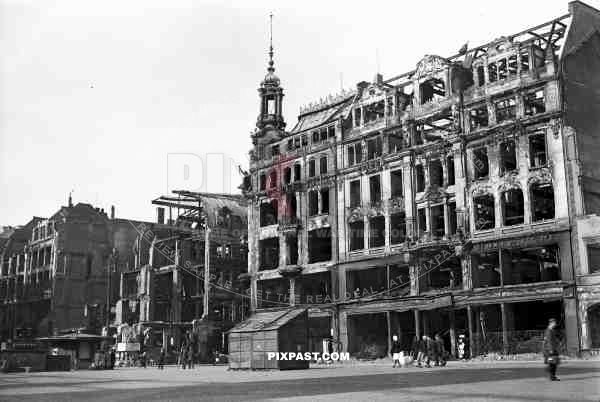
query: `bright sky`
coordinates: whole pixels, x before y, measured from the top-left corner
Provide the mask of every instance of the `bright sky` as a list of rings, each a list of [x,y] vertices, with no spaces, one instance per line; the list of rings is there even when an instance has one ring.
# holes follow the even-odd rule
[[[492,1],[312,1],[178,1],[66,0],[37,2],[0,0],[0,225],[23,225],[33,216],[49,216],[65,203],[72,189],[74,202],[89,202],[107,210],[114,204],[119,218],[155,219],[151,199],[168,192],[167,154],[192,153],[206,161],[206,153],[224,154],[224,167],[204,168],[204,174],[214,178],[224,172],[226,192],[230,187],[230,159],[247,169],[251,134],[258,112],[257,88],[265,73],[268,47],[268,13],[274,12],[275,67],[285,89],[284,110],[289,129],[293,128],[300,105],[315,101],[344,87],[351,88],[360,80],[372,80],[377,68],[377,54],[384,79],[411,70],[425,54],[454,55],[467,40],[473,47],[568,13],[568,2],[555,0],[530,1],[514,0]],[[589,4],[600,9],[600,0],[589,0]]]

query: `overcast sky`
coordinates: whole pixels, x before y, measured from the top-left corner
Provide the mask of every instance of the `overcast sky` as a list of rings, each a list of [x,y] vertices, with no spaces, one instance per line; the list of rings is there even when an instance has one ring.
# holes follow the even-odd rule
[[[377,1],[344,2],[306,1],[96,1],[0,1],[0,225],[23,225],[33,216],[50,216],[65,202],[72,189],[74,202],[88,202],[108,210],[114,204],[119,218],[154,219],[151,199],[168,192],[167,154],[190,153],[205,159],[207,153],[224,154],[225,168],[204,169],[229,176],[230,160],[247,168],[251,134],[258,112],[257,88],[265,73],[268,47],[268,13],[274,12],[275,67],[285,89],[284,114],[290,130],[293,126],[300,106],[339,91],[341,84],[350,89],[360,80],[372,80],[379,64],[384,79],[413,69],[423,54],[453,55],[468,40],[473,47],[503,35],[512,34],[569,12],[567,1]],[[590,0],[589,4],[600,9],[600,0]]]

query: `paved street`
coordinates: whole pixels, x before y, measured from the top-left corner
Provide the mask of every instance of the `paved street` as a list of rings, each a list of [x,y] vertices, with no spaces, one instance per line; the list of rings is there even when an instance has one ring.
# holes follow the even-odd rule
[[[561,382],[547,382],[540,363],[507,362],[503,363],[450,363],[449,367],[425,369],[412,368],[394,369],[380,364],[347,366],[334,368],[322,366],[303,371],[267,372],[227,371],[225,367],[206,366],[184,371],[171,366],[162,371],[155,369],[128,368],[111,371],[90,371],[19,374],[0,375],[0,401],[7,401],[133,401],[154,401],[158,400],[181,401],[201,400],[210,401],[246,401],[250,400],[337,401],[431,401],[596,401],[600,400],[600,362],[565,362],[560,368]]]

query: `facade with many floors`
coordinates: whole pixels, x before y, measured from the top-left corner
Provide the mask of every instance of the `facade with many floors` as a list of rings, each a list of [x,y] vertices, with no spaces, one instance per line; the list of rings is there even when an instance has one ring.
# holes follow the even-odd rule
[[[322,338],[333,336],[345,351],[358,355],[386,355],[394,333],[408,349],[414,335],[441,333],[449,349],[456,353],[458,334],[467,335],[473,354],[489,352],[516,353],[536,348],[549,317],[560,319],[565,349],[572,353],[598,347],[600,319],[598,261],[600,193],[598,70],[600,63],[600,11],[576,1],[569,4],[569,13],[553,20],[446,58],[429,54],[417,63],[415,70],[387,79],[378,74],[372,82],[359,82],[356,88],[302,108],[296,125],[288,132],[282,113],[283,88],[274,71],[272,51],[267,74],[259,87],[260,111],[252,142],[250,171],[243,190],[249,201],[249,264],[253,309],[309,307],[311,343],[317,349]]]

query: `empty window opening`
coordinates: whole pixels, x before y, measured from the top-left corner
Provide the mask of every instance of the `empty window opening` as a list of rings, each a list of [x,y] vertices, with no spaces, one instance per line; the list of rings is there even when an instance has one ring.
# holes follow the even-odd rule
[[[438,101],[446,97],[445,83],[442,79],[432,78],[422,83],[420,86],[421,104],[434,101]]]
[[[506,59],[502,59],[497,62],[498,71],[498,79],[501,80],[505,79],[508,77],[507,60]]]
[[[484,66],[477,66],[476,68],[477,84],[479,87],[484,86],[485,82],[485,73]]]
[[[290,282],[288,278],[278,278],[277,279],[265,280],[261,280],[257,281],[257,289],[259,296],[257,297],[258,307],[260,308],[275,307],[281,307],[282,303],[289,302],[290,288],[289,290]]]
[[[367,150],[368,152],[367,159],[372,159],[383,156],[382,155],[382,141],[381,137],[375,137],[377,138],[371,139],[367,142]]]
[[[507,226],[521,224],[524,222],[524,204],[522,191],[519,189],[512,189],[507,191],[503,192],[501,197],[504,215],[504,225]]]
[[[556,244],[539,247],[517,249],[503,250],[502,259],[502,281],[504,285],[532,283],[561,280],[560,269],[559,248]]]
[[[290,184],[292,179],[292,171],[291,167],[286,167],[284,170],[284,183],[286,184]]]
[[[473,286],[477,288],[482,287],[497,287],[501,285],[501,276],[499,262],[499,254],[497,250],[480,255],[474,254],[472,274],[473,278]]]
[[[501,174],[508,172],[513,171],[517,169],[517,164],[515,144],[514,140],[508,140],[500,144],[500,170]]]
[[[327,157],[321,157],[320,160],[320,173],[321,175],[326,174],[328,170]]]
[[[489,194],[485,194],[474,198],[474,215],[475,220],[474,225],[475,230],[484,230],[493,229],[495,226],[495,216],[494,199],[493,195]]]
[[[371,204],[376,204],[380,202],[381,200],[381,183],[379,175],[371,176],[371,177],[369,179],[370,196],[370,200]]]
[[[487,127],[489,123],[488,112],[487,105],[481,105],[481,106],[470,110],[469,112],[470,122],[470,126],[471,130],[476,130],[483,127]]]
[[[318,192],[315,190],[313,190],[308,192],[308,202],[309,216],[313,216],[318,214]]]
[[[398,198],[403,197],[403,182],[402,175],[403,173],[401,169],[393,171],[392,171],[390,175],[391,177],[391,197],[394,198]]]
[[[269,175],[269,182],[268,187],[271,188],[275,188],[277,185],[277,173],[276,171],[272,171]]]
[[[287,194],[286,196],[288,201],[289,201],[287,205],[287,216],[292,217],[297,216],[296,212],[297,210],[297,198],[295,194]]]
[[[534,92],[529,93],[524,96],[524,100],[525,116],[532,116],[540,113],[544,113],[546,110],[544,91],[542,88]]]
[[[533,49],[533,54],[534,66],[536,69],[545,65],[545,54],[544,50],[537,46],[535,46],[531,49]]]
[[[455,183],[455,173],[454,162],[454,158],[452,155],[448,155],[446,159],[447,179],[447,185],[454,185]]]
[[[361,205],[361,191],[360,180],[355,180],[350,182],[350,207],[356,207]]]
[[[377,216],[369,219],[370,238],[369,242],[371,248],[379,247],[383,247],[385,244],[385,218],[382,216]]]
[[[406,220],[405,213],[397,213],[390,216],[390,244],[396,244],[403,243],[406,239]]]
[[[335,127],[333,126],[329,126],[327,129],[328,134],[328,138],[335,138]]]
[[[589,273],[600,272],[600,244],[588,244],[587,247],[588,265],[589,269]]]
[[[415,166],[416,180],[416,190],[417,192],[421,192],[425,190],[425,177],[423,165],[420,164]]]
[[[347,156],[348,166],[351,166],[355,164],[355,160],[354,145],[351,145],[347,147]]]
[[[389,148],[390,153],[395,153],[401,151],[403,148],[403,138],[399,135],[390,134],[388,138]]]
[[[385,111],[385,104],[383,100],[369,105],[364,106],[365,114],[364,118],[366,123],[373,122],[378,120],[383,119]]]
[[[294,182],[297,182],[301,180],[301,168],[300,164],[295,164],[294,167]]]
[[[293,139],[289,139],[287,143],[287,150],[290,151],[294,149],[294,141]]]
[[[321,129],[319,133],[320,133],[320,141],[323,142],[327,140],[327,134],[328,136],[327,128],[322,128],[324,129]]]
[[[497,123],[501,123],[508,120],[516,118],[516,102],[515,98],[508,98],[496,102],[495,105],[496,113],[496,117]]]
[[[265,202],[260,205],[260,226],[265,226],[272,225],[277,223],[277,208],[278,204],[277,200],[272,200],[269,202]]]
[[[487,151],[487,147],[481,147],[473,150],[473,158],[474,178],[477,179],[487,178],[489,174],[489,163]]]
[[[457,218],[456,203],[454,202],[450,202],[452,203],[448,203],[448,217],[449,235],[453,235],[457,233]]]
[[[329,190],[330,189],[326,188],[320,191],[321,197],[321,213],[324,214],[328,214],[329,212]]]
[[[432,269],[423,275],[421,284],[422,290],[426,292],[431,290],[450,289],[459,287],[462,281],[462,273],[459,260],[455,258],[450,258],[442,264]]]
[[[266,188],[266,176],[265,174],[261,174],[259,179],[260,189],[264,191]]]
[[[490,83],[494,82],[498,80],[498,76],[497,67],[496,63],[489,63],[488,66],[488,80]]]
[[[365,269],[347,271],[346,282],[348,293],[354,297],[357,298],[376,292],[384,292],[387,288],[387,270],[385,266],[381,267],[373,267]]]
[[[426,222],[426,212],[425,208],[420,208],[419,210],[418,208],[417,218],[417,222],[419,237],[420,237],[427,231]]]
[[[316,163],[314,159],[311,159],[309,162],[309,177],[314,177],[316,174]]]
[[[443,182],[443,170],[441,161],[436,159],[431,161],[429,166],[430,180],[430,185],[437,187],[442,186]]]
[[[332,243],[331,228],[320,228],[308,232],[308,243],[309,263],[322,262],[331,260],[332,252]]]
[[[271,238],[267,239],[261,240],[259,242],[260,261],[259,270],[269,270],[277,268],[279,264],[279,242],[278,238]]]
[[[553,188],[551,183],[546,183],[542,184],[536,183],[531,186],[532,214],[532,220],[537,221],[550,219],[554,219],[555,215],[554,196]]]
[[[349,237],[350,241],[349,248],[350,246],[350,251],[359,250],[364,248],[364,223],[362,220],[360,221],[353,222],[349,224]]]
[[[271,156],[276,156],[280,154],[279,147],[279,145],[273,145],[271,148]]]
[[[308,144],[308,137],[306,135],[302,135],[301,138],[302,146],[307,146]]]
[[[521,49],[520,53],[521,69],[522,72],[528,72],[530,68],[530,64],[529,49],[525,48],[527,49]]]
[[[530,164],[531,168],[537,168],[545,166],[547,162],[546,142],[545,138],[545,134],[541,133],[539,134],[531,135],[529,138]]]
[[[361,121],[362,111],[360,108],[357,108],[353,111],[355,112],[354,117],[354,125],[355,127],[359,127],[361,125]]]
[[[508,72],[509,76],[516,76],[518,71],[518,66],[517,57],[516,53],[508,58]]]
[[[313,131],[312,134],[312,143],[314,144],[318,144],[320,140],[319,137],[319,132],[317,131]]]
[[[439,205],[431,207],[431,231],[433,236],[439,238],[443,237],[445,233],[445,227],[444,210],[443,205]]]

